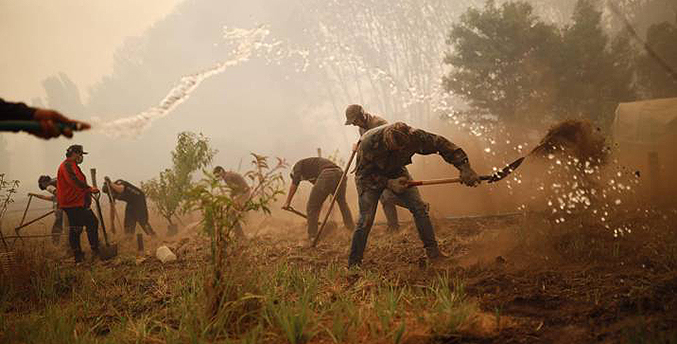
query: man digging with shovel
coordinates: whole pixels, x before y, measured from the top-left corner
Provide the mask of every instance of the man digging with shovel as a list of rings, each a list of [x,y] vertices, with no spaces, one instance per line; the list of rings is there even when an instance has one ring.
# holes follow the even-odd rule
[[[346,120],[345,125],[353,125],[358,127],[360,137],[369,130],[388,123],[386,120],[378,116],[366,112],[361,105],[353,104],[347,107],[345,111]],[[399,223],[396,205],[402,207],[407,208],[390,189],[385,189],[380,198],[380,202],[387,221],[387,230],[390,232],[397,232],[399,229]]]
[[[282,208],[291,211],[291,202],[301,181],[306,180],[313,184],[307,204],[307,228],[309,240],[312,242],[318,233],[318,221],[322,205],[327,197],[335,192],[343,175],[343,170],[331,161],[327,159],[319,157],[313,157],[300,160],[293,166],[291,176],[292,183],[291,183],[287,198]],[[352,216],[345,197],[346,189],[346,184],[344,181],[339,188],[336,196],[336,200],[340,209],[345,227],[351,231],[355,228]]]
[[[380,126],[366,132],[362,137],[361,142],[357,147],[357,163],[355,180],[357,188],[360,216],[353,235],[349,259],[349,267],[361,264],[369,233],[373,223],[378,201],[384,190],[388,187],[389,181],[408,176],[405,166],[411,163],[411,157],[415,154],[439,154],[448,163],[459,169],[461,182],[468,186],[477,186],[481,180],[470,166],[466,153],[460,148],[443,137],[418,129],[412,128],[401,122]],[[429,259],[438,260],[447,257],[440,252],[428,212],[428,206],[421,198],[415,188],[403,188],[398,196],[414,216],[416,227]]]
[[[146,197],[142,190],[127,181],[120,179],[113,182],[108,177],[104,177],[105,182],[102,191],[111,196],[113,200],[120,200],[126,202],[124,222],[124,230],[126,235],[130,236],[134,234],[138,223],[146,234],[152,236],[156,236],[156,234],[150,225],[148,219],[149,218],[146,200]],[[114,217],[117,215],[113,207],[112,216]]]

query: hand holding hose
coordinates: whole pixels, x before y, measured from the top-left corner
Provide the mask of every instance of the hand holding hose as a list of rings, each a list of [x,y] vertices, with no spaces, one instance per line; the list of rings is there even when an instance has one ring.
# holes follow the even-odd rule
[[[72,139],[73,131],[85,130],[90,128],[91,126],[84,122],[75,121],[68,118],[55,110],[37,108],[34,113],[33,117],[35,121],[39,123],[39,127],[29,130],[28,132],[36,136],[46,139],[55,138],[62,135]]]

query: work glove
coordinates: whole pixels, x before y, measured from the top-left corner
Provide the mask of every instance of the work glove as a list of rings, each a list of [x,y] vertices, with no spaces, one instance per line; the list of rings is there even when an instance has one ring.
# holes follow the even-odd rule
[[[469,164],[464,164],[459,168],[460,172],[460,175],[461,183],[467,186],[474,187],[480,184],[480,179],[476,172],[471,168]]]

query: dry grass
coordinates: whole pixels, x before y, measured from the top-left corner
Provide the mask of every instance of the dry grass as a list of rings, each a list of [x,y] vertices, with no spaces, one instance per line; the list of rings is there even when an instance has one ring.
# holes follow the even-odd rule
[[[461,269],[453,260],[441,266],[420,265],[423,251],[411,225],[398,234],[386,235],[379,226],[372,232],[363,269],[346,269],[348,234],[341,231],[314,250],[298,244],[304,233],[303,226],[289,227],[274,235],[268,234],[231,247],[225,270],[222,298],[216,306],[217,313],[211,312],[209,239],[195,234],[168,244],[180,256],[176,262],[163,265],[153,257],[138,258],[131,247],[122,247],[121,255],[111,261],[72,265],[69,260],[53,260],[34,249],[17,251],[17,273],[0,281],[0,342],[51,343],[398,343],[473,338],[487,342],[507,341],[503,333],[521,334],[521,329],[549,328],[538,320],[530,322],[523,320],[525,307],[551,307],[564,295],[584,307],[571,310],[589,316],[610,307],[634,307],[632,313],[651,314],[660,303],[672,304],[668,291],[674,284],[675,260],[668,255],[651,255],[651,251],[668,252],[676,248],[668,223],[658,219],[642,219],[654,230],[638,231],[619,239],[611,239],[609,233],[592,236],[572,224],[571,228],[551,227],[540,218],[517,223],[483,222],[454,224],[440,221],[439,240],[444,251],[455,256],[469,255],[467,242],[482,239],[492,243],[492,231],[516,236],[522,230],[522,239],[514,240],[514,250],[532,254],[521,258],[547,270],[511,270],[521,257],[511,250],[502,251],[509,263],[504,267],[487,264]],[[592,267],[570,273],[557,267],[556,257],[564,257],[571,264],[610,264],[622,256],[624,279],[638,278],[634,285],[619,284],[609,272],[596,273],[601,267]],[[645,343],[659,337],[654,333],[622,327],[614,331],[626,342]],[[648,271],[628,270],[632,263],[629,257],[644,260]],[[625,295],[626,306],[609,296]],[[537,262],[538,255],[548,255],[550,263]],[[545,318],[548,311],[535,309]],[[624,315],[624,308],[615,311]]]

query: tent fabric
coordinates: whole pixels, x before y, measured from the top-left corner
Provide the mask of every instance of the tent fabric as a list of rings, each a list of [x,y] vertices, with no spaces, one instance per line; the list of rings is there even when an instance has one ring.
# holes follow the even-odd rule
[[[677,98],[666,98],[664,99],[658,99],[625,103],[620,103],[617,108],[613,125],[613,129],[614,137],[617,142],[627,142],[641,144],[653,144],[671,136],[677,136]]]

